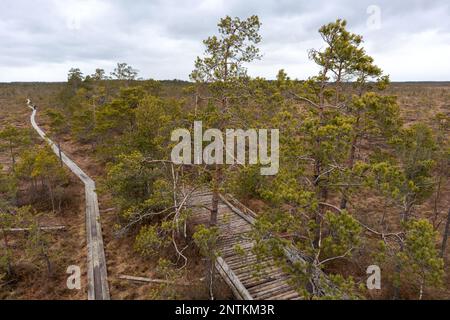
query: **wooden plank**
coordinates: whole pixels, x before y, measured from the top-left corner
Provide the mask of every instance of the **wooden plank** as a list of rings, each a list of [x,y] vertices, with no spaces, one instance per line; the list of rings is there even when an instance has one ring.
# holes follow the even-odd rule
[[[255,299],[262,300],[269,299],[269,301],[274,294],[284,293],[292,290],[292,287],[288,284],[284,284],[281,286],[275,287],[266,292],[262,292],[258,294],[257,294]]]
[[[251,295],[257,295],[262,293],[271,291],[272,290],[286,286],[290,287],[285,281],[285,279],[274,279],[274,280],[255,286],[248,290],[253,294]]]
[[[242,281],[247,281],[245,280],[255,279],[255,281],[256,281],[263,278],[264,277],[269,277],[271,273],[277,272],[281,269],[277,268],[273,268],[273,269],[266,270],[259,272],[249,272],[248,270],[243,272],[236,272],[241,280]]]
[[[267,278],[263,278],[259,279],[260,280],[254,278],[250,278],[246,280],[242,280],[241,278],[241,281],[248,290],[250,290],[254,287],[255,287],[264,283],[267,283],[275,280],[279,277],[285,275],[283,272],[274,272],[276,273],[271,273]]]
[[[219,246],[223,248],[224,249],[233,249],[234,246],[238,244],[242,245],[243,246],[247,246],[245,247],[249,249],[253,247],[254,247],[254,243],[250,240],[244,238],[238,237],[234,237],[236,238],[230,237],[232,238],[220,238]]]
[[[244,272],[249,271],[253,271],[251,272],[257,271],[257,265],[256,263],[254,264],[250,264],[252,265],[245,264],[241,266],[237,267],[233,269],[236,273],[242,274]],[[262,270],[267,269],[273,270],[269,268],[274,268],[276,267],[273,261],[269,261],[271,262],[263,266],[264,269]],[[263,272],[265,271],[261,271]]]
[[[220,246],[224,248],[225,249],[231,248],[231,246],[235,247],[234,246],[239,243],[241,244],[251,246],[248,248],[250,248],[254,247],[254,243],[250,240],[248,239],[244,236],[240,234],[235,234],[234,236],[220,237],[219,242],[220,240]]]
[[[288,292],[284,293],[274,296],[271,297],[272,300],[285,300],[300,299],[300,297],[299,293],[295,291],[290,291],[292,292]]]
[[[258,262],[258,258],[252,258],[250,259],[245,257],[239,256],[241,257],[236,257],[236,258],[232,260],[226,259],[227,262],[231,268],[237,267],[240,265],[256,264],[260,264],[269,263],[270,261],[270,259],[266,259],[259,261]]]
[[[250,251],[245,251],[244,255],[242,255],[239,253],[236,254],[236,256],[231,256],[228,258],[226,258],[227,263],[231,264],[232,263],[236,261],[244,261],[242,260],[248,261],[252,261],[257,260],[258,257]]]
[[[253,300],[253,298],[242,284],[238,278],[222,258],[218,257],[216,261],[216,268],[221,274],[223,273],[235,289],[236,292],[238,293],[242,300]]]

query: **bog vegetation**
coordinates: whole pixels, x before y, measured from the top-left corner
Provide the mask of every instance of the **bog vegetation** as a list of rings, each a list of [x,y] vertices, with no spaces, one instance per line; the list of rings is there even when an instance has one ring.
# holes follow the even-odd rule
[[[390,93],[388,76],[364,49],[362,37],[349,31],[345,20],[338,20],[320,27],[318,36],[324,40],[321,49],[309,50],[309,59],[320,68],[318,74],[303,81],[290,79],[287,70],[280,70],[275,81],[249,77],[245,66],[261,58],[258,46],[261,41],[259,17],[254,16],[244,19],[227,17],[219,21],[217,34],[204,41],[205,53],[196,60],[190,83],[175,84],[176,89],[159,81],[138,79],[138,71],[121,62],[109,77],[101,68],[87,77],[78,69],[70,69],[68,80],[57,97],[57,107],[46,111],[51,138],[59,144],[64,134],[89,148],[106,169],[101,191],[111,194],[118,209],[116,237],[133,236],[135,254],[158,260],[167,275],[187,265],[186,246],[197,245],[207,264],[206,281],[210,297],[214,297],[214,264],[219,253],[215,247],[220,238],[217,219],[220,194],[230,193],[250,205],[257,203],[258,219],[251,236],[256,241],[255,252],[261,260],[269,256],[293,277],[291,283],[305,298],[368,298],[373,295],[365,287],[365,271],[368,265],[379,265],[382,270],[383,298],[442,298],[448,291],[445,261],[450,220],[448,182],[450,153],[448,114],[435,114],[425,123],[404,123],[396,97]],[[49,212],[60,212],[68,177],[58,160],[47,148],[30,148],[32,138],[27,130],[7,126],[0,129],[0,147],[11,160],[7,170],[0,170],[0,229],[3,233],[0,273],[3,280],[13,277],[15,261],[9,250],[7,229],[19,226],[30,228],[26,247],[34,259],[41,259],[50,275],[52,271],[47,235],[41,232],[33,209],[17,204],[17,184],[26,184],[29,196],[47,199]],[[192,129],[193,121],[203,121],[203,127],[222,129],[280,128],[280,170],[276,176],[260,176],[260,165],[176,165],[169,160],[174,143],[170,141],[171,132],[179,128]],[[191,191],[204,188],[213,191],[212,202],[207,206],[211,213],[210,223],[194,230],[188,228],[192,208],[187,205]],[[290,248],[309,257],[302,263],[288,264],[284,248]]]

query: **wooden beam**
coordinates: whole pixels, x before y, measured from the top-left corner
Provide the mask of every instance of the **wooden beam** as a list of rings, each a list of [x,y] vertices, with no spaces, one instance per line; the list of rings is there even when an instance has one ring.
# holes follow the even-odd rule
[[[246,214],[229,202],[224,196],[220,194],[220,198],[230,209],[241,217],[249,223],[249,224],[254,225],[255,223],[255,219],[252,217]]]
[[[152,279],[143,277],[139,277],[124,275],[120,275],[118,279],[125,280],[136,282],[150,283],[163,284],[170,284],[182,286],[189,286],[192,284],[188,282],[183,282],[183,283],[172,281],[157,279]]]
[[[39,229],[42,231],[59,231],[64,230],[67,228],[64,226],[53,226],[49,227],[40,227]],[[10,229],[1,229],[2,231],[11,232],[26,232],[32,230],[29,228],[12,228]]]
[[[232,195],[230,194],[225,195],[230,198],[235,204],[241,207],[242,210],[243,208],[244,213],[245,213],[251,216],[256,219],[258,216],[255,212],[243,204],[237,199]]]
[[[253,300],[253,298],[235,274],[229,267],[225,261],[219,256],[216,261],[216,268],[221,275],[224,280],[225,280],[232,290],[235,296],[240,300]]]

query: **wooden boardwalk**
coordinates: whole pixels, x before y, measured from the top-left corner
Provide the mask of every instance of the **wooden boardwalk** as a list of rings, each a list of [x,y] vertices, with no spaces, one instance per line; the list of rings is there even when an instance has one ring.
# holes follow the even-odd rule
[[[255,267],[257,260],[257,256],[251,251],[255,244],[248,236],[251,231],[255,220],[250,212],[246,213],[242,210],[222,196],[219,203],[218,226],[220,230],[219,247],[220,257],[217,259],[216,268],[224,280],[232,290],[236,298],[240,300],[300,300],[301,296],[291,286],[288,282],[290,276],[282,271],[280,267],[276,266],[274,261],[268,258],[261,262],[262,268],[256,272]],[[205,191],[194,192],[189,201],[191,205],[203,205],[207,207],[211,207],[212,197],[212,193]],[[205,208],[195,208],[190,222],[194,225],[204,224],[208,226],[210,217],[210,211]],[[244,254],[237,252],[236,247],[238,246],[243,249]]]
[[[88,300],[110,300],[110,295],[107,277],[107,271],[102,232],[100,221],[100,216],[95,182],[85,173],[63,152],[61,152],[62,162],[85,184],[86,218],[87,254],[87,282]],[[35,117],[37,112],[36,108],[32,106],[31,102],[28,98],[27,105],[32,111],[30,119],[32,125],[41,138],[47,142],[57,156],[59,156],[60,151],[56,144],[48,138],[42,129],[37,125]]]

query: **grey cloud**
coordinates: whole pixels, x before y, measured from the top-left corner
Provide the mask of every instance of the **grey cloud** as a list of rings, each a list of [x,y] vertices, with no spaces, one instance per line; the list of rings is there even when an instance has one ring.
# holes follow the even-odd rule
[[[0,15],[0,81],[37,80],[63,80],[67,77],[64,71],[73,66],[83,66],[85,74],[91,72],[97,67],[112,68],[116,61],[126,61],[141,71],[142,76],[163,79],[179,78],[187,79],[196,56],[203,53],[202,40],[215,33],[218,20],[225,15],[244,17],[258,13],[263,24],[261,49],[264,59],[248,67],[251,74],[270,78],[274,77],[279,68],[285,68],[292,77],[305,78],[316,71],[306,57],[309,48],[322,46],[317,30],[320,26],[337,18],[347,18],[351,30],[364,36],[367,49],[386,72],[391,73],[394,80],[450,80],[450,61],[436,67],[433,62],[439,57],[450,56],[450,5],[448,0],[378,1],[343,0],[339,1],[276,0],[206,0],[202,1],[146,0],[2,0]],[[378,5],[381,10],[381,29],[374,30],[367,27],[367,7],[373,4]],[[410,66],[415,61],[416,68]]]

